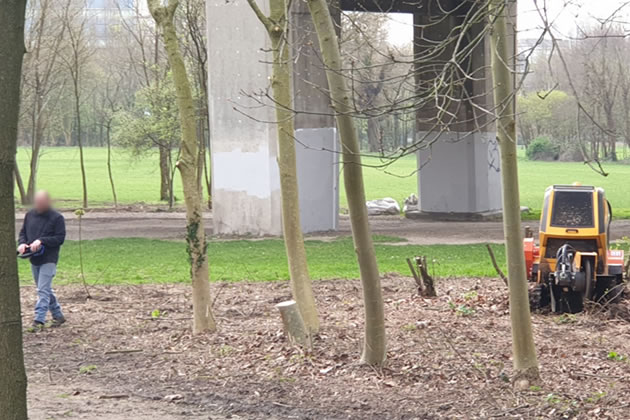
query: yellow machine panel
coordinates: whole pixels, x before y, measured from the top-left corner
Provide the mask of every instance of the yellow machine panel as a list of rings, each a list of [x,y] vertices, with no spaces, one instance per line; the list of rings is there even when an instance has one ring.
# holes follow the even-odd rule
[[[555,312],[577,312],[582,310],[584,299],[598,299],[609,295],[612,290],[622,283],[623,250],[621,257],[609,250],[609,230],[612,212],[603,189],[590,186],[572,185],[554,185],[546,189],[540,223],[539,238],[539,245],[534,244],[532,238],[527,238],[525,244],[526,261],[530,278],[539,284],[534,297],[540,299],[539,304],[543,305],[549,302]]]

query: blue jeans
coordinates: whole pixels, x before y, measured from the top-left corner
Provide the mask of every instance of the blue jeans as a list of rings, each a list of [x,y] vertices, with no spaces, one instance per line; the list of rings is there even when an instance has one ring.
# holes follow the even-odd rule
[[[56,274],[56,264],[52,263],[48,263],[40,265],[31,265],[32,273],[37,287],[38,299],[35,308],[35,321],[43,323],[45,322],[48,311],[50,311],[54,319],[59,319],[63,318],[63,313],[56,297],[52,289],[52,283],[53,279]]]

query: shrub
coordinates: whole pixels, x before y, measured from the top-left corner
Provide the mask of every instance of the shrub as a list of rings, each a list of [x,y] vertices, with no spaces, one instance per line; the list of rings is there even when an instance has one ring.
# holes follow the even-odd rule
[[[547,138],[543,137],[540,137],[533,140],[529,145],[526,150],[526,155],[529,160],[542,160],[547,161],[558,160],[559,156],[559,148],[555,145]]]
[[[573,147],[570,146],[562,150],[559,154],[559,160],[566,162],[584,162],[584,156],[578,145],[574,145]]]

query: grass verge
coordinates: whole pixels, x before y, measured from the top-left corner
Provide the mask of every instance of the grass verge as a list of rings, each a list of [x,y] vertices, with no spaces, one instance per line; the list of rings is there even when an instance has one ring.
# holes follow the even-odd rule
[[[142,239],[104,239],[83,242],[86,277],[90,284],[133,284],[189,282],[189,270],[184,242]],[[484,277],[496,275],[483,244],[467,245],[436,245],[428,246],[406,245],[398,238],[375,236],[375,247],[381,273],[398,273],[410,276],[405,258],[425,254],[431,262],[431,272],[438,277]],[[285,280],[289,278],[283,241],[279,239],[211,241],[208,250],[211,266],[211,281],[270,281]],[[306,240],[306,246],[312,279],[359,278],[359,273],[351,237],[340,237],[330,241]],[[62,250],[56,284],[63,284],[79,282],[78,242],[68,241]],[[32,281],[28,262],[20,260],[20,277],[23,285]],[[504,261],[504,250],[502,245],[493,245],[498,261]]]

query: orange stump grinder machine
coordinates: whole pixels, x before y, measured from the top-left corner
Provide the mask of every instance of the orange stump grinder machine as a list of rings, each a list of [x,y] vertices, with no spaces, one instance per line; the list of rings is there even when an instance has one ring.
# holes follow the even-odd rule
[[[624,250],[609,250],[609,234],[612,211],[603,189],[589,186],[573,185],[554,185],[546,189],[540,222],[539,245],[535,244],[533,237],[525,237],[524,242],[526,264],[529,280],[537,283],[530,293],[530,301],[534,309],[551,305],[552,312],[565,313],[575,313],[583,310],[584,300],[603,301],[615,300],[623,292]]]

